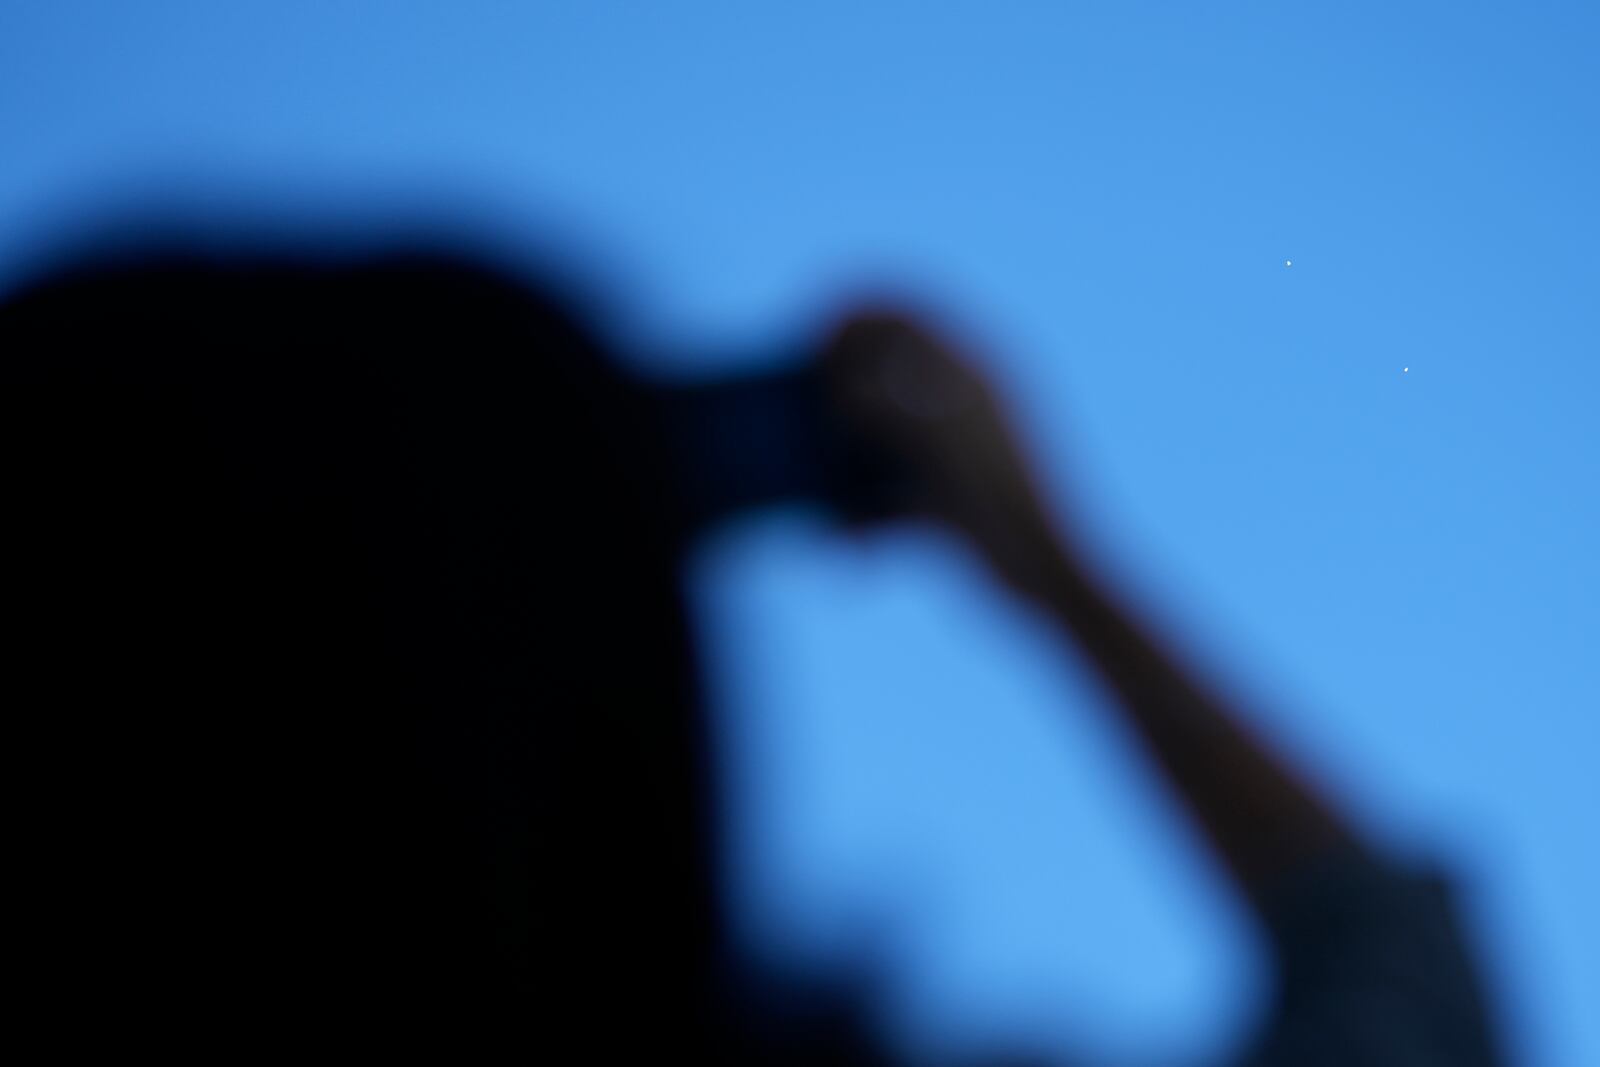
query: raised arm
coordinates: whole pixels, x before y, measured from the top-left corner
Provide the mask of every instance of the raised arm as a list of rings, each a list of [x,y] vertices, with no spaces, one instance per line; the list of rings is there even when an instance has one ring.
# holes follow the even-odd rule
[[[898,458],[906,474],[902,484],[905,509],[943,520],[968,537],[1001,579],[1017,593],[1041,607],[1077,644],[1114,699],[1112,705],[1138,738],[1247,899],[1260,906],[1264,895],[1291,873],[1319,857],[1361,851],[1355,833],[1314,789],[1246,727],[1240,714],[1162,642],[1098,577],[1050,516],[996,397],[949,343],[902,314],[877,310],[848,319],[827,344],[822,362],[841,418],[864,438]]]
[[[1492,1021],[1445,881],[1373,852],[1322,796],[1248,728],[1236,709],[1172,651],[1094,572],[1049,514],[994,394],[949,343],[901,313],[874,310],[848,319],[826,344],[821,364],[836,416],[863,449],[889,457],[899,476],[879,483],[899,496],[887,504],[944,521],[965,535],[1006,585],[1041,608],[1079,647],[1114,699],[1110,703],[1142,745],[1255,912],[1272,945],[1278,978],[1271,1014],[1243,1061],[1254,1067],[1326,1067],[1366,1064],[1375,1067],[1491,1067],[1502,1062]]]

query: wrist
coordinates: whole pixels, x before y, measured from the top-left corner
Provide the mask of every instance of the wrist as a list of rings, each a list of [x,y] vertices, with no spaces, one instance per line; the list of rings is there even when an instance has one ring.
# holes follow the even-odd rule
[[[994,553],[1008,585],[1018,594],[1051,610],[1079,599],[1088,586],[1088,576],[1075,551],[1045,520],[1014,526],[1007,532],[1004,548]]]

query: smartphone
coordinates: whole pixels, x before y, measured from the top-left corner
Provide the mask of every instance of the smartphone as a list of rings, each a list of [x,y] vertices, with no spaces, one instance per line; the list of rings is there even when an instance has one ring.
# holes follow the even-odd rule
[[[815,505],[843,522],[855,524],[891,518],[906,512],[911,498],[911,478],[904,465],[855,433],[833,411],[815,359],[799,359],[778,369],[698,383],[650,386],[650,404],[660,415],[670,444],[676,488],[692,526],[706,526],[737,513],[783,502]]]

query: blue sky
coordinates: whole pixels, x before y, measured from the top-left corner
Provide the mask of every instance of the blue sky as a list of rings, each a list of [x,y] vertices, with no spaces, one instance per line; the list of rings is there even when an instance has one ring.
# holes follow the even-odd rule
[[[1011,398],[1065,516],[1081,525],[1112,573],[1202,661],[1252,699],[1255,716],[1397,849],[1453,868],[1525,1063],[1600,1063],[1600,925],[1591,759],[1600,746],[1600,505],[1595,502],[1600,386],[1600,9],[1590,4],[721,4],[307,3],[102,3],[8,0],[0,8],[0,276],[19,269],[50,236],[154,196],[212,215],[269,202],[300,218],[383,220],[438,202],[516,240],[575,253],[606,289],[618,341],[699,370],[782,350],[863,285],[914,293],[972,339]],[[1019,1031],[1051,1049],[1119,1060],[1180,1059],[1228,1047],[1259,1004],[1261,972],[1241,917],[1103,713],[1089,680],[947,540],[918,530],[845,545],[812,516],[790,513],[730,529],[695,562],[696,604],[725,653],[713,665],[742,805],[735,823],[750,935],[824,963],[867,927],[883,937],[885,1008],[905,1042],[946,1047]]]

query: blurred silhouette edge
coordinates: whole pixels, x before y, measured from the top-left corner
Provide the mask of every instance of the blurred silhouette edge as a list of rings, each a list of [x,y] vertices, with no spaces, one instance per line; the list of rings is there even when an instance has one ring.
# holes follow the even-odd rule
[[[1248,1063],[1496,1063],[1500,1059],[1440,880],[1384,861],[1238,723],[1223,699],[1172,657],[1080,559],[1042,506],[999,402],[958,352],[903,312],[872,307],[823,336],[816,351],[777,371],[682,384],[626,374],[575,290],[453,243],[410,239],[350,251],[207,243],[143,233],[54,261],[0,304],[6,476],[15,533],[5,595],[20,787],[29,814],[21,842],[35,999],[73,1031],[215,1049],[467,1050],[507,1045],[528,1056],[571,1043],[610,1060],[676,1049],[710,1062],[869,1063],[885,1058],[861,995],[765,982],[721,928],[715,738],[709,737],[678,565],[689,544],[729,516],[780,500],[810,500],[858,528],[896,517],[928,517],[961,531],[1014,593],[1046,614],[1096,669],[1114,706],[1261,919],[1280,965],[1280,996]]]

